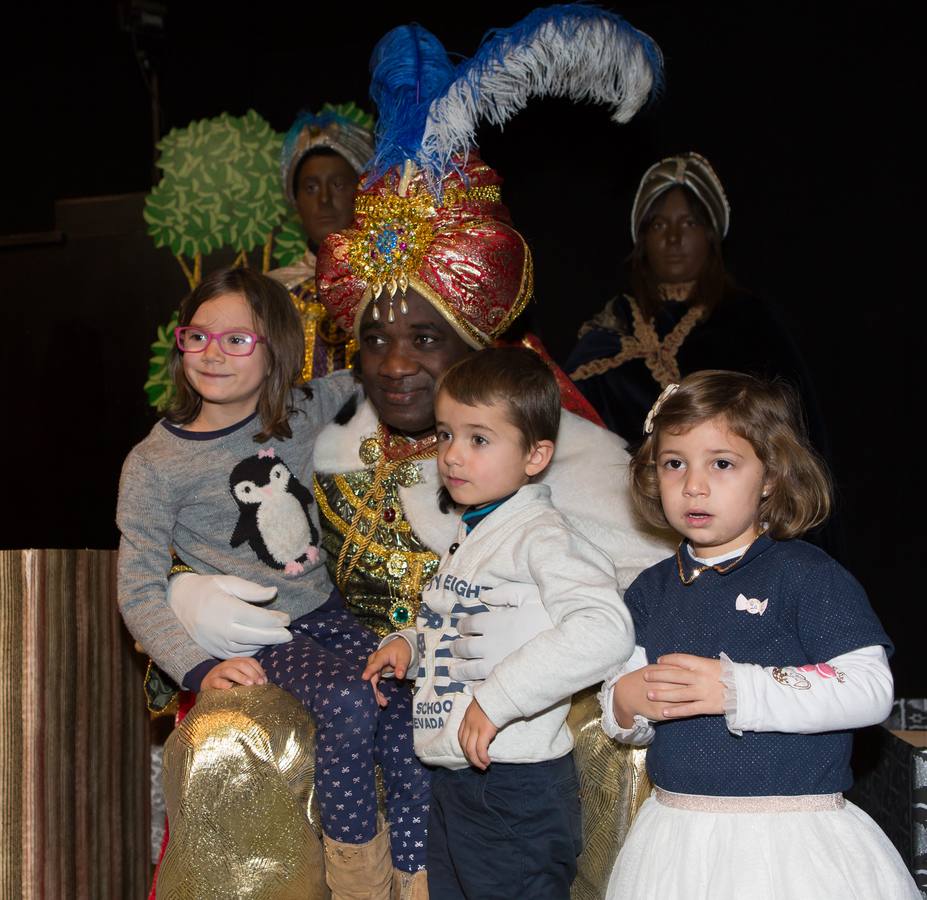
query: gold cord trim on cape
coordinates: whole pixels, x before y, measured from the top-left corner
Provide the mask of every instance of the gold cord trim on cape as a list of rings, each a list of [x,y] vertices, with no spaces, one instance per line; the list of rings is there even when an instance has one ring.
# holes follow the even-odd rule
[[[615,312],[615,303],[618,298],[614,297],[607,302],[605,306],[590,319],[584,322],[580,327],[577,334],[579,340],[587,334],[597,329],[613,331],[623,336],[626,332],[624,319],[618,317]]]
[[[387,547],[375,539],[377,528],[383,525],[395,532],[411,535],[412,528],[395,506],[385,509],[391,492],[396,489],[387,483],[409,488],[420,481],[421,475],[417,462],[436,456],[436,438],[433,434],[416,442],[393,436],[381,422],[376,436],[362,440],[359,453],[362,462],[372,468],[369,487],[360,495],[355,492],[345,475],[332,475],[335,486],[352,509],[351,521],[347,521],[332,507],[317,476],[315,476],[315,494],[321,513],[342,538],[334,575],[335,582],[347,599],[349,580],[354,569],[368,556],[374,556],[382,565],[387,577],[391,603],[387,614],[393,627],[400,628],[412,623],[417,615],[426,568],[436,560],[436,553]]]
[[[677,283],[660,283],[656,286],[662,299],[671,301],[684,302],[689,300],[693,292],[697,282],[694,280],[690,281]]]
[[[695,326],[706,315],[702,306],[691,307],[661,342],[652,322],[646,320],[633,297],[627,296],[632,315],[632,334],[622,337],[622,350],[615,356],[593,360],[582,365],[569,375],[575,381],[601,375],[633,359],[643,359],[655,380],[664,388],[669,384],[681,380],[676,356],[683,342]]]

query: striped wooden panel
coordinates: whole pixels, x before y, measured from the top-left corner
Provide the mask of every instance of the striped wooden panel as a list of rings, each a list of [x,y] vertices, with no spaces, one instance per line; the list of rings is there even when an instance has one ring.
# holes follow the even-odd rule
[[[115,552],[87,550],[0,551],[0,897],[36,900],[65,897],[92,900],[144,897],[149,874],[149,726],[141,690],[145,662],[136,652],[117,612],[115,598]]]

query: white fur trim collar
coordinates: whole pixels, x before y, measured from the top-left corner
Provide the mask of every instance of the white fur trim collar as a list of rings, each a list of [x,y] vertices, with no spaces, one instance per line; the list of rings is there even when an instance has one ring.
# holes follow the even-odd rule
[[[454,512],[443,514],[438,505],[438,492],[441,487],[435,459],[417,462],[423,480],[411,487],[398,489],[404,513],[419,539],[432,550],[440,554],[455,540],[458,517]],[[316,441],[314,452],[315,470],[321,475],[358,472],[368,468],[360,459],[359,448],[363,440],[377,435],[378,417],[370,401],[365,399],[352,418],[342,426],[332,422],[321,431]]]
[[[554,461],[539,481],[550,486],[554,506],[583,534],[611,557],[619,569],[619,583],[622,591],[640,571],[671,554],[674,548],[665,537],[650,535],[640,529],[632,514],[627,475],[628,454],[617,435],[563,410]],[[399,488],[404,511],[419,540],[441,555],[456,538],[458,517],[455,513],[442,514],[438,506],[437,493],[440,487],[435,459],[418,462],[423,477],[420,483],[410,488]],[[365,400],[351,420],[342,425],[331,423],[319,433],[314,452],[315,469],[321,474],[357,472],[367,468],[361,461],[358,453],[362,439],[376,436],[378,417],[370,401]]]
[[[360,405],[352,418],[342,425],[332,422],[323,428],[317,437],[314,449],[314,466],[316,471],[322,474],[344,473],[360,471],[368,467],[360,460],[359,451],[362,440],[377,435],[378,417],[370,401],[365,399]]]

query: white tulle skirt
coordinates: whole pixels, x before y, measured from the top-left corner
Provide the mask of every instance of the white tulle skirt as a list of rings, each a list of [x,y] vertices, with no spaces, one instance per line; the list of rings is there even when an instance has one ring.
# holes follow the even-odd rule
[[[668,801],[682,800],[678,809],[650,797],[641,808],[611,874],[606,900],[783,900],[920,900],[920,894],[895,848],[871,818],[848,801],[840,808],[777,812],[719,812],[698,810],[700,798],[667,794]]]

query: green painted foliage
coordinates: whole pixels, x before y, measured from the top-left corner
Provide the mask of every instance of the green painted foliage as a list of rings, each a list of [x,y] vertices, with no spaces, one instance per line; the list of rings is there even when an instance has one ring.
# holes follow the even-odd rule
[[[279,183],[279,158],[283,140],[258,113],[251,109],[241,118],[224,113],[217,117],[194,122],[184,128],[171,130],[158,144],[163,177],[147,196],[143,215],[156,248],[166,247],[179,258],[189,280],[198,277],[203,258],[218,250],[227,249],[247,253],[273,240],[273,257],[278,267],[296,264],[306,251],[306,238],[296,211],[289,209]],[[162,412],[175,392],[167,370],[177,318],[176,312],[168,324],[158,328],[157,340],[151,345],[148,379],[144,387],[150,404]],[[374,119],[353,104],[323,107],[370,129]]]
[[[320,114],[327,112],[333,112],[344,118],[349,120],[360,126],[372,131],[375,126],[375,120],[373,116],[359,107],[353,102],[342,103],[336,105],[326,102],[320,111]]]
[[[222,247],[230,247],[237,251],[248,251],[265,243],[286,213],[287,207],[278,185],[278,161],[282,139],[256,111],[249,110],[243,117],[234,117],[225,113],[213,119],[194,122],[184,129],[173,129],[158,145],[161,155],[158,164],[165,176],[147,197],[144,213],[150,235],[158,247],[169,247],[175,255],[191,257],[198,253],[205,255]]]
[[[286,267],[294,264],[302,258],[306,251],[306,236],[298,215],[295,210],[291,210],[283,222],[274,242],[273,257],[279,267]]]
[[[151,345],[152,356],[149,361],[148,379],[144,386],[150,405],[154,406],[158,411],[163,411],[173,397],[174,389],[169,373],[168,366],[171,351],[174,344],[174,330],[178,323],[178,312],[175,312],[167,325],[158,327],[157,338]]]

